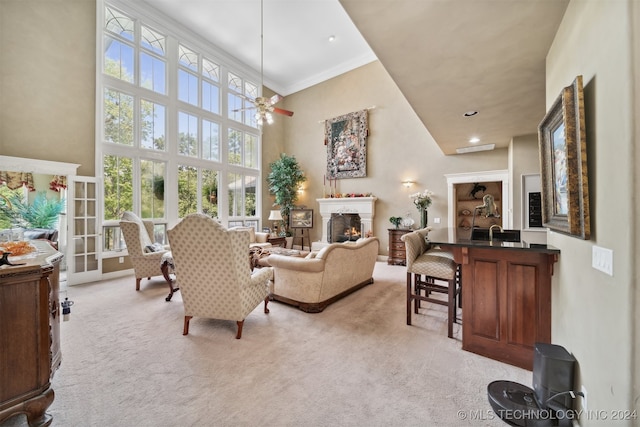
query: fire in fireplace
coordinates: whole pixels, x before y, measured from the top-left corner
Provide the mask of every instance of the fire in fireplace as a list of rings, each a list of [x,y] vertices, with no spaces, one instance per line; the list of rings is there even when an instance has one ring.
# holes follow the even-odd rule
[[[361,237],[362,233],[360,216],[356,213],[332,213],[328,225],[328,232],[327,239],[329,243],[337,242],[338,243],[348,241],[356,241]]]

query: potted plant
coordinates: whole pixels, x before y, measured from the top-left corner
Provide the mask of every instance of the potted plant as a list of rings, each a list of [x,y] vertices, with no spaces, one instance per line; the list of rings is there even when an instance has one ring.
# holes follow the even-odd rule
[[[271,170],[267,178],[267,182],[269,186],[269,193],[275,196],[274,206],[279,206],[283,222],[283,232],[286,237],[291,235],[288,229],[290,210],[294,207],[298,197],[298,190],[301,183],[307,181],[295,157],[286,155],[286,153],[282,153],[279,159],[269,164]]]
[[[389,218],[389,221],[394,225],[396,229],[398,229],[402,221],[402,217],[397,217],[393,216]]]
[[[39,192],[35,197],[31,205],[27,199],[15,194],[11,195],[7,198],[8,203],[4,203],[0,204],[0,217],[9,222],[14,227],[18,227],[28,229],[53,229],[57,227],[59,216],[64,210],[65,206],[65,199],[48,199],[45,192]]]

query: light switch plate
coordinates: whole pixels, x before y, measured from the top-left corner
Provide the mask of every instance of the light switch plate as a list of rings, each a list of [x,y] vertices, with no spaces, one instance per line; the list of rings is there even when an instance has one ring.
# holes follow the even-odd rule
[[[594,245],[592,249],[592,267],[605,273],[613,277],[613,250],[605,248]]]

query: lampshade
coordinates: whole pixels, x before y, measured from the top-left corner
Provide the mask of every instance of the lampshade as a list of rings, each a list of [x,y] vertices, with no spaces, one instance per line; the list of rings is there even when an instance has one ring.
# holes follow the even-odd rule
[[[281,214],[280,210],[271,210],[270,213],[268,220],[276,221],[281,220],[283,219]]]

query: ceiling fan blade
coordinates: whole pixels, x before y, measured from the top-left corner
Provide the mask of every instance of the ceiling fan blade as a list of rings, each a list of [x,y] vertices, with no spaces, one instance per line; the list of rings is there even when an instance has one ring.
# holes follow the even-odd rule
[[[269,99],[269,103],[272,105],[276,104],[278,102],[284,98],[280,95],[276,94]]]
[[[243,111],[252,110],[256,109],[256,106],[252,106],[248,107],[242,108],[231,110],[233,112],[238,112]]]
[[[291,111],[282,109],[275,107],[273,107],[273,112],[291,117],[294,113]]]

